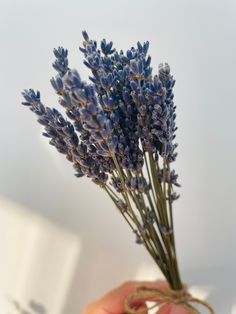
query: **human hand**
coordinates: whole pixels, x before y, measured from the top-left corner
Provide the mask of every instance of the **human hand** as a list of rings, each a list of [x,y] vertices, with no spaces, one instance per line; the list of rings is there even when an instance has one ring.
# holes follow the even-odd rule
[[[123,284],[117,288],[113,290],[104,296],[98,301],[87,306],[83,313],[84,314],[125,314],[124,302],[127,296],[134,293],[139,286],[154,287],[159,289],[164,290],[168,289],[168,285],[165,281],[151,282],[146,282],[130,281]],[[179,305],[172,304],[168,304],[161,307],[157,313],[158,314],[190,314],[193,313]],[[147,307],[144,301],[139,301],[137,305],[139,310],[143,310],[143,314],[148,314]]]

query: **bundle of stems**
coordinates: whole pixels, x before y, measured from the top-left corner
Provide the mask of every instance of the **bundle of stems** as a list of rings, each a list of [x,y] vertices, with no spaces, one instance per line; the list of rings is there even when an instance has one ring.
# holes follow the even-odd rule
[[[163,180],[158,180],[160,171],[160,167],[153,154],[144,152],[145,168],[141,170],[138,175],[143,180],[148,181],[148,188],[141,192],[127,188],[126,182],[130,182],[132,175],[129,171],[121,168],[114,153],[112,156],[116,167],[112,174],[117,182],[117,178],[121,182],[122,196],[123,201],[121,205],[119,196],[116,193],[109,185],[105,184],[104,189],[121,213],[130,227],[137,236],[136,242],[143,244],[161,270],[166,279],[173,290],[181,290],[183,287],[180,275],[177,258],[174,232],[173,211],[172,205],[173,201],[173,184],[165,179],[170,172],[170,164],[163,156]],[[144,169],[147,171],[144,174]]]

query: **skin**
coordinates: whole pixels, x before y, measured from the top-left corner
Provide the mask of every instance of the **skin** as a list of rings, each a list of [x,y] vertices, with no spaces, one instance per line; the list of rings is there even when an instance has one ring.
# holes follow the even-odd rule
[[[138,286],[156,287],[159,289],[164,290],[168,289],[168,285],[165,281],[151,282],[146,282],[144,281],[140,282],[134,281],[130,281],[123,284],[117,288],[108,293],[99,300],[87,306],[83,312],[83,314],[125,314],[124,303],[125,298],[129,295],[135,292]],[[192,312],[186,309],[181,306],[172,304],[162,306],[158,311],[157,314],[192,314]],[[147,308],[144,301],[140,300],[137,305],[139,310],[143,310],[143,314],[148,314]]]

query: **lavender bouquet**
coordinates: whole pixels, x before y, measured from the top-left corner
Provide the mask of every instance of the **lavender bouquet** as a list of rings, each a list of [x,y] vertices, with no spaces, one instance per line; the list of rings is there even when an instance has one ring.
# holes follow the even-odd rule
[[[173,88],[175,83],[168,64],[160,64],[157,75],[152,75],[151,58],[148,54],[149,43],[137,43],[137,48],[133,47],[125,53],[116,51],[113,47],[113,43],[102,40],[99,48],[96,41],[90,39],[87,33],[83,31],[83,45],[80,49],[84,56],[84,63],[91,71],[90,84],[82,81],[77,71],[69,68],[68,61],[68,51],[61,47],[54,49],[55,61],[52,65],[58,74],[50,81],[59,98],[59,104],[65,109],[68,120],[57,110],[43,105],[40,98],[40,93],[30,89],[23,92],[24,100],[23,105],[27,106],[37,115],[39,123],[44,126],[43,136],[50,138],[50,143],[72,163],[77,177],[87,176],[106,193],[118,209],[135,235],[137,243],[144,246],[162,272],[169,284],[170,289],[165,293],[157,289],[139,288],[136,294],[128,297],[125,304],[127,313],[138,313],[132,306],[133,299],[142,297],[150,301],[159,298],[158,304],[177,303],[192,309],[193,313],[200,313],[190,304],[194,302],[204,305],[211,313],[215,313],[210,305],[191,296],[182,281],[180,275],[176,253],[173,219],[173,202],[180,197],[173,189],[180,186],[177,180],[178,176],[171,166],[176,157],[175,131],[176,107],[173,101]]]

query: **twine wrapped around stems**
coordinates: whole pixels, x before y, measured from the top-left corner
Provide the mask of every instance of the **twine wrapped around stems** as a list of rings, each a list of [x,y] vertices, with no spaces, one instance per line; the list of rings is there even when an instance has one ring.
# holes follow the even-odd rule
[[[141,299],[147,301],[155,302],[157,303],[147,309],[151,309],[160,305],[171,304],[181,305],[187,309],[191,310],[193,314],[199,314],[200,312],[195,309],[190,303],[195,303],[203,306],[208,310],[210,314],[215,314],[213,308],[206,302],[194,297],[187,291],[186,286],[184,286],[182,290],[175,290],[169,289],[164,291],[157,288],[151,287],[139,286],[141,287],[137,287],[136,292],[128,296],[125,300],[125,313],[130,314],[141,314],[145,312],[142,310],[136,310],[132,304],[136,301]]]

